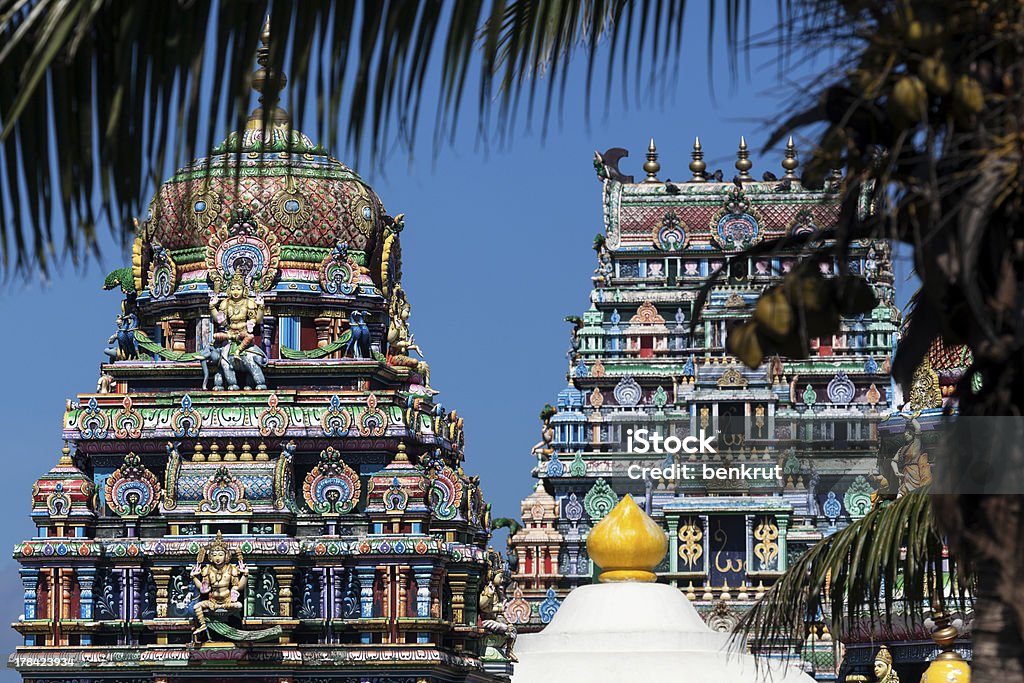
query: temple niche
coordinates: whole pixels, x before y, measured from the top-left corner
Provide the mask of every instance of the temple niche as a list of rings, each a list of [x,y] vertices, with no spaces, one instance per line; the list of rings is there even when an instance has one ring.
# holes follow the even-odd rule
[[[596,569],[585,548],[590,531],[628,493],[663,528],[670,542],[667,555],[655,569],[659,581],[682,591],[712,629],[727,630],[814,543],[866,514],[878,490],[879,465],[891,466],[895,450],[880,464],[879,429],[901,407],[888,374],[901,315],[895,307],[893,273],[888,244],[875,241],[854,242],[843,264],[826,260],[817,265],[824,282],[845,267],[870,285],[876,304],[868,313],[843,319],[837,333],[810,340],[811,356],[801,360],[770,354],[758,369],[748,369],[725,349],[731,326],[750,318],[760,294],[792,272],[803,256],[795,249],[738,257],[745,249],[782,236],[811,234],[836,224],[842,178],[835,174],[816,190],[801,185],[795,146],[785,148],[781,174],[753,178],[745,141],[737,153],[735,181],[708,171],[699,141],[694,147],[688,182],[660,180],[660,162],[652,140],[638,180],[618,166],[626,151],[616,148],[594,156],[605,228],[592,242],[597,259],[587,311],[566,319],[572,323],[566,386],[543,417],[542,440],[529,456],[538,487],[523,503],[523,527],[510,541],[510,555],[516,562],[506,615],[522,634],[542,631],[572,589],[593,582]],[[780,476],[761,481],[660,479],[629,476],[646,468],[705,465],[777,468]],[[704,432],[718,436],[717,453],[630,452],[628,437],[640,431],[681,439]],[[818,680],[832,680],[837,676],[836,646],[823,619],[809,624],[802,654]],[[917,450],[906,449],[903,473],[920,481],[928,475]],[[949,380],[936,376],[924,397],[934,403]],[[699,310],[702,287],[711,275],[717,277]],[[951,364],[947,352],[935,361],[942,369]],[[893,647],[898,666],[905,650]]]
[[[10,664],[28,681],[109,681],[113,665],[119,680],[169,682],[186,680],[479,682],[509,680],[515,630],[504,618],[506,571],[488,553],[490,510],[477,479],[464,473],[463,418],[440,402],[408,320],[413,296],[402,288],[404,216],[389,214],[370,185],[289,123],[287,114],[273,101],[262,101],[241,131],[232,133],[204,159],[194,160],[161,185],[137,231],[130,265],[110,273],[103,286],[124,296],[105,349],[96,388],[69,401],[63,424],[64,449],[56,465],[36,482],[31,513],[38,533],[15,547],[24,593],[23,613],[14,626],[23,639]],[[267,35],[254,82],[263,88],[276,76],[264,70]]]

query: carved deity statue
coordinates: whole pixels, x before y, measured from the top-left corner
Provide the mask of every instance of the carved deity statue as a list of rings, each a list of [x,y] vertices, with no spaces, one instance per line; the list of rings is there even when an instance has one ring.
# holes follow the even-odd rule
[[[411,311],[411,307],[401,285],[396,283],[388,307],[389,324],[387,340],[392,354],[390,361],[391,364],[410,368],[423,376],[424,385],[429,386],[429,364],[422,360],[413,359],[408,353],[414,352],[422,359],[424,355],[421,349],[415,342],[412,334],[409,329],[408,321]]]
[[[874,672],[876,683],[899,683],[899,679],[898,675],[892,666],[892,655],[887,646],[882,645],[875,656],[874,663]]]
[[[932,481],[931,466],[927,452],[923,452],[921,447],[920,426],[916,420],[909,420],[904,434],[905,444],[900,447],[892,461],[893,470],[898,480],[897,498],[901,497],[907,493],[927,485]]]
[[[507,598],[506,582],[508,578],[508,572],[500,555],[493,548],[489,548],[487,570],[484,584],[480,594],[478,603],[481,625],[488,634],[488,649],[493,648],[499,656],[509,661],[518,661],[513,652],[514,644],[517,637],[517,629],[508,622],[504,615],[504,611]]]
[[[194,605],[196,620],[198,624],[194,632],[194,638],[201,635],[207,631],[206,611],[227,610],[238,610],[242,608],[241,599],[247,584],[247,570],[241,552],[233,552],[229,545],[223,540],[222,534],[218,532],[214,541],[200,549],[196,562],[190,573],[193,581],[202,599]],[[231,562],[233,553],[237,558],[235,562]]]
[[[237,344],[232,355],[238,356],[254,343],[255,335],[255,327],[262,322],[265,311],[264,301],[261,295],[250,295],[247,284],[242,273],[236,272],[230,281],[225,300],[217,292],[211,295],[209,310],[217,328],[212,337],[218,345],[228,342]]]
[[[550,416],[544,416],[542,413],[542,420],[541,441],[534,445],[531,449],[531,454],[540,458],[549,457],[554,453],[554,448],[553,444],[554,436],[554,428],[550,422]]]

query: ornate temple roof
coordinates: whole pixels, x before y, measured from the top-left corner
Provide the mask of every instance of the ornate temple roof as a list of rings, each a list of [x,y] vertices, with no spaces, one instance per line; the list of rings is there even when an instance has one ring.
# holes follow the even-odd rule
[[[260,120],[253,120],[241,134],[233,133],[207,157],[198,159],[180,169],[159,188],[150,206],[147,228],[151,237],[167,249],[204,248],[214,230],[230,221],[233,208],[240,205],[249,206],[255,220],[268,227],[282,245],[307,246],[332,248],[339,241],[345,241],[353,249],[372,253],[381,243],[383,207],[378,195],[354,171],[313,143],[302,133],[278,125],[264,135]]]
[[[218,270],[229,273],[240,267],[265,274],[262,290],[267,290],[276,275],[279,283],[297,279],[299,291],[332,291],[323,277],[308,284],[301,272],[307,263],[323,261],[330,251],[344,245],[338,260],[345,272],[325,274],[349,292],[357,289],[362,278],[382,288],[389,275],[381,268],[388,234],[394,232],[395,219],[387,216],[380,198],[359,175],[291,125],[288,114],[276,102],[286,76],[266,68],[268,52],[265,42],[259,56],[260,66],[253,77],[253,87],[261,93],[259,106],[251,113],[242,131],[232,132],[206,156],[186,164],[158,188],[138,233],[141,241],[133,254],[134,287],[157,300],[179,293],[203,291],[206,275]],[[241,242],[240,249],[223,246],[232,239]],[[345,268],[347,258],[353,258],[352,268]]]
[[[704,171],[700,142],[696,143],[690,168],[694,175],[689,181],[678,184],[657,179],[657,153],[652,140],[644,167],[649,176],[642,182],[635,182],[618,169],[618,162],[625,151],[617,148],[595,154],[595,168],[600,179],[606,180],[604,206],[607,246],[611,251],[664,252],[702,251],[737,251],[767,240],[790,234],[803,234],[831,227],[838,217],[839,203],[822,199],[839,191],[837,179],[830,179],[823,190],[805,189],[794,172],[796,152],[791,140],[786,150],[781,179],[768,172],[763,182],[750,177],[745,142],[741,141],[738,175],[733,183],[712,180]]]
[[[47,517],[51,519],[84,518],[95,518],[95,497],[96,489],[92,480],[75,465],[70,456],[70,448],[65,445],[58,463],[35,482],[33,489],[32,517]]]

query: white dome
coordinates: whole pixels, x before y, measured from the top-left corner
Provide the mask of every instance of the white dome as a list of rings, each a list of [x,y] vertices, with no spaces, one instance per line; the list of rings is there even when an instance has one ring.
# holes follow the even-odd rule
[[[814,679],[794,667],[777,662],[757,662],[725,633],[712,631],[703,621],[689,601],[679,590],[663,584],[626,582],[587,585],[577,588],[568,595],[551,622],[541,633],[520,635],[514,648],[519,661],[514,668],[513,683],[619,683],[630,680],[652,683],[680,679],[693,683],[753,683],[758,680],[779,683],[813,683]]]

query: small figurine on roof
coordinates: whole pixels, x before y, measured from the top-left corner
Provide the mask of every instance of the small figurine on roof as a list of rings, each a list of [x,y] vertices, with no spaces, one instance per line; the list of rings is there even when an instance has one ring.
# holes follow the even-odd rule
[[[554,436],[554,430],[550,423],[550,419],[558,412],[551,404],[545,404],[540,413],[540,418],[542,422],[542,440],[533,446],[530,453],[541,458],[551,456],[554,452],[553,442]]]

